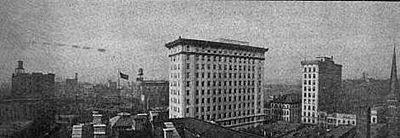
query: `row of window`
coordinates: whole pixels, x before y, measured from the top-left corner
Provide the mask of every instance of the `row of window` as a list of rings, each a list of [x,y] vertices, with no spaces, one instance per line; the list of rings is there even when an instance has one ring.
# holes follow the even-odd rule
[[[309,92],[314,91],[316,90],[315,86],[312,87],[308,86],[309,87],[305,86],[303,88],[304,91],[311,91]]]
[[[229,95],[229,98],[225,97],[221,97],[215,98],[217,97],[212,98],[212,100],[211,102],[211,98],[202,98],[200,99],[196,98],[195,100],[195,104],[200,104],[208,103],[206,104],[215,103],[219,103],[235,101],[236,97],[236,95],[234,99],[232,99]],[[247,105],[247,107],[254,107],[254,102],[248,102]],[[190,105],[191,103],[190,99],[187,99],[186,102],[187,105]],[[238,96],[238,101],[241,101],[241,96]],[[246,99],[246,96],[243,96],[243,101],[247,100]],[[257,104],[259,107],[261,104],[260,100]],[[246,103],[242,103],[244,108],[245,106],[246,108]],[[240,103],[238,103],[238,107],[241,108]],[[252,96],[251,100],[254,100],[254,96]],[[236,104],[234,104],[233,107],[236,108]],[[248,96],[248,100],[250,100],[250,96]],[[229,107],[230,109],[230,104]]]
[[[180,61],[180,56],[171,56],[170,58],[171,62],[176,62]]]
[[[235,117],[252,115],[256,114],[254,112],[254,110],[247,110],[243,111],[236,111],[224,113],[207,113],[203,115],[196,115],[196,117],[203,120],[220,119],[224,119],[232,117]],[[259,113],[262,111],[259,109],[258,108],[257,113]],[[198,113],[200,109],[198,108],[196,108],[196,110]],[[189,113],[189,108],[187,108],[187,113]],[[202,112],[204,112],[203,110]]]
[[[172,79],[176,79],[180,78],[180,72],[172,72],[170,76]]]
[[[206,87],[217,86],[255,86],[255,81],[250,81],[251,80],[247,81],[200,81],[202,82],[198,81],[194,81],[197,83],[195,83],[196,85],[195,86],[199,87],[199,86],[203,87],[208,86]],[[190,87],[190,85],[191,81],[187,81],[186,83],[186,87]],[[261,86],[261,81],[258,81],[258,86]]]
[[[240,57],[226,57],[222,56],[204,55],[195,55],[194,58],[195,61],[201,61],[218,62],[232,63],[249,64],[255,64],[256,62],[256,60],[255,59],[251,59]],[[190,55],[187,55],[187,60],[190,60]],[[262,60],[258,60],[258,63],[262,63]]]
[[[171,106],[173,111],[179,113],[180,112],[180,108],[175,106]]]
[[[355,125],[355,121],[353,120],[346,120],[342,119],[344,120],[338,119],[337,120],[338,124],[350,124]],[[336,123],[336,119],[328,119],[328,123]]]
[[[308,105],[308,106],[304,105],[304,108],[303,108],[304,110],[311,110],[311,111],[316,111],[316,107],[313,105],[313,106]],[[304,112],[304,116],[305,116],[305,112]],[[308,108],[307,108],[308,107]]]
[[[304,72],[316,72],[316,67],[304,67]]]
[[[170,99],[172,103],[179,104],[180,104],[180,100],[177,98],[171,97],[171,99]]]
[[[215,106],[217,105],[212,106],[212,108],[211,110],[211,106],[203,107],[205,106],[199,107],[195,107],[194,110],[195,108],[195,113],[202,112],[219,111],[225,112],[229,111],[228,112],[233,109],[236,110],[240,110],[241,108],[246,109],[249,109],[248,111],[252,111],[253,114],[254,112],[254,110],[249,110],[252,108],[254,108],[254,105],[251,107],[250,108],[248,104],[246,108],[245,103],[242,104],[238,104],[236,107],[236,104],[230,105],[221,105]],[[258,111],[262,111],[260,109],[262,108],[259,108]],[[189,113],[189,111],[185,111],[188,113]],[[187,109],[189,109],[188,107]],[[242,105],[244,106],[241,106]]]
[[[255,78],[255,74],[253,73],[229,73],[223,72],[225,73],[218,72],[220,73],[214,72],[196,72],[195,74],[195,78],[235,78],[233,79],[240,78],[249,78],[247,79],[253,78],[253,79]],[[187,72],[186,74],[186,78],[190,78],[190,72]],[[258,76],[259,79],[261,79],[261,73],[259,73]]]
[[[178,63],[176,64],[171,64],[171,69],[169,70],[180,70],[180,64]]]
[[[241,94],[241,93],[245,94],[246,92],[249,93],[254,93],[255,91],[255,89],[253,88],[247,88],[249,89],[241,88],[237,88],[239,89],[233,88],[235,89],[207,89],[207,93],[206,94],[204,89],[198,90],[200,89],[196,89],[195,94],[196,96],[200,94],[203,95],[208,94],[206,95],[211,95],[211,90],[213,95],[228,94],[233,94],[231,93],[235,94],[237,93]],[[190,95],[190,91],[188,89],[186,92],[187,97],[188,96]],[[258,93],[259,94],[261,94],[261,89],[259,86]],[[259,97],[261,97],[260,95]]]
[[[256,66],[252,65],[254,66],[247,65],[249,66],[243,65],[237,65],[219,64],[195,64],[195,69],[200,70],[222,70],[237,71],[254,71],[256,70]],[[186,69],[190,69],[190,63],[186,63]],[[262,70],[262,65],[258,66],[258,70]],[[179,69],[179,65],[178,67],[174,67],[174,69]]]
[[[304,99],[304,104],[310,104],[315,103],[315,98],[314,100],[313,98],[311,103],[311,99],[306,100],[308,99]],[[308,101],[308,102],[307,103],[307,101]]]
[[[176,95],[178,95],[179,97],[180,93],[180,90],[178,89],[170,89],[170,94],[171,96]]]
[[[318,115],[313,112],[303,112],[303,116],[314,117],[318,117],[316,116]]]
[[[303,122],[306,123],[316,123],[315,119],[303,118]]]
[[[308,80],[304,80],[304,85],[315,85],[316,83],[316,81],[314,80],[311,81],[311,80],[306,81]],[[307,82],[308,82],[308,83],[307,84]]]
[[[315,93],[304,93],[304,98],[310,97],[311,99],[311,97],[314,98],[315,98]]]
[[[304,78],[307,79],[307,78],[311,79],[312,78],[316,78],[316,74],[315,73],[313,74],[304,74]]]
[[[182,47],[185,49],[182,49],[189,52],[193,51],[195,52],[212,53],[227,54],[239,56],[262,56],[262,54],[261,53],[257,53],[257,54],[253,52],[244,51],[240,51],[227,49],[216,48],[204,47],[196,47],[187,45]],[[171,51],[173,51],[172,49]]]
[[[271,108],[281,108],[285,109],[296,108],[298,107],[297,104],[290,104],[286,103],[286,104],[279,103],[271,102],[270,105]]]
[[[342,120],[338,119],[337,122],[338,120],[338,124],[350,124],[355,125],[356,122],[353,120]],[[315,123],[315,119],[303,118],[303,122],[311,123]],[[336,119],[328,119],[328,123],[335,123],[336,121]]]

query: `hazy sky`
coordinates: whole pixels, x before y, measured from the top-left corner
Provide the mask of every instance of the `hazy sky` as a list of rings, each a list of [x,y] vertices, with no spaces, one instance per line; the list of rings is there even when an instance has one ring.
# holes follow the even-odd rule
[[[92,82],[104,82],[108,79],[116,80],[118,68],[132,78],[136,76],[138,68],[143,68],[146,78],[168,78],[168,57],[164,44],[180,37],[210,40],[218,38],[223,38],[247,41],[254,46],[270,48],[266,55],[265,74],[267,83],[286,82],[294,82],[301,78],[301,68],[300,61],[306,59],[312,59],[317,56],[334,56],[335,62],[343,65],[343,78],[360,78],[363,71],[375,78],[389,78],[390,63],[393,45],[400,45],[399,33],[400,9],[400,3],[386,2],[278,2],[206,1],[197,2],[187,1],[108,1],[98,2],[57,0],[40,2],[31,0],[2,0],[0,6],[0,81],[9,81],[17,60],[24,60],[26,70],[30,72],[51,72],[64,79],[73,76],[75,72],[80,73],[80,80]]]

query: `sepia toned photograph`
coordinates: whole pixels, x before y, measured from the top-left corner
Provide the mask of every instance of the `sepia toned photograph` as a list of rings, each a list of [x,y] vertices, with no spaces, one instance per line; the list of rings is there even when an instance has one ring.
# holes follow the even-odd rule
[[[400,138],[400,89],[397,71],[397,59],[400,48],[400,2],[358,1],[244,1],[154,0],[0,0],[0,138]]]

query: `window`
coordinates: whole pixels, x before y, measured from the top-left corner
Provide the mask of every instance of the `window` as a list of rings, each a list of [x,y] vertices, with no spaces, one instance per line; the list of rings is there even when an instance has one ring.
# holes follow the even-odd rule
[[[185,68],[190,69],[190,63],[187,63],[187,67]],[[188,55],[188,57],[189,57],[189,56]]]

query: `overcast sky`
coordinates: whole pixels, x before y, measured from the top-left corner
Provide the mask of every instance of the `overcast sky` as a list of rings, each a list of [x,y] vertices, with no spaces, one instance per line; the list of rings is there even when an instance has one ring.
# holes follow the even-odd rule
[[[136,77],[138,68],[143,68],[146,78],[168,79],[168,61],[165,43],[175,40],[180,36],[187,38],[210,40],[218,38],[224,38],[250,42],[252,46],[270,48],[266,54],[265,75],[266,83],[296,82],[301,79],[301,68],[300,61],[306,59],[312,59],[317,56],[334,56],[335,62],[343,65],[343,78],[360,78],[363,71],[372,77],[382,79],[388,78],[390,73],[390,62],[394,43],[399,47],[400,43],[399,38],[400,4],[391,2],[278,2],[206,1],[197,2],[187,1],[116,1],[90,2],[81,0],[77,1],[45,1],[39,2],[31,0],[2,0],[0,6],[0,81],[6,81],[10,79],[18,60],[24,60],[26,70],[30,72],[50,72],[63,79],[73,77],[75,72],[79,73],[81,81],[98,82],[104,82],[108,79],[116,80],[118,69],[127,74],[132,78]]]

